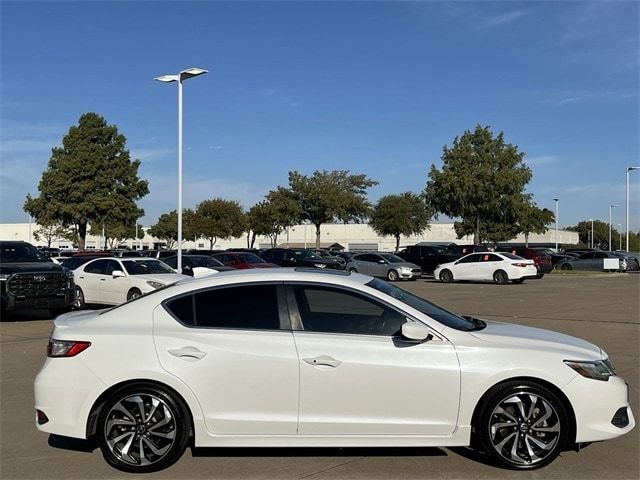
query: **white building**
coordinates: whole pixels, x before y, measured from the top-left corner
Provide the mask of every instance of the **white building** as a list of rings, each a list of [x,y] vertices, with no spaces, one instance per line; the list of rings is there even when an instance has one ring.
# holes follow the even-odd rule
[[[321,247],[328,247],[336,243],[348,250],[370,250],[391,251],[395,250],[395,239],[391,237],[380,237],[366,224],[353,224],[323,224],[321,230]],[[473,243],[473,236],[468,236],[458,240],[452,223],[435,223],[422,234],[408,237],[401,237],[400,246],[413,245],[419,242],[433,242],[467,244]],[[288,229],[278,237],[278,244],[300,247],[306,246],[315,247],[315,225],[296,225]],[[38,227],[36,224],[19,223],[15,224],[0,224],[0,240],[23,240],[39,246],[47,246],[45,241],[35,239],[34,233]],[[148,249],[162,246],[163,242],[146,234],[140,241],[128,240],[120,244],[132,248]],[[212,248],[221,249],[247,247],[247,237],[242,237],[229,240],[218,240]],[[544,243],[553,245],[556,241],[554,228],[543,234],[530,234],[529,243],[537,244]],[[578,244],[578,232],[558,230],[558,244]],[[209,249],[209,240],[201,239],[196,242],[190,241],[184,242],[184,249]],[[87,234],[86,249],[99,249],[102,242],[100,235]],[[50,246],[65,249],[72,249],[72,243],[65,239],[55,239]],[[271,248],[269,237],[258,236],[254,246],[258,248]],[[524,236],[520,235],[510,242],[524,244]]]

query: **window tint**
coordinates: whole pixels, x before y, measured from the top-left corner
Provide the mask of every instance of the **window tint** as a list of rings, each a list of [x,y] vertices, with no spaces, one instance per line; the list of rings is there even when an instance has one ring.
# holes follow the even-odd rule
[[[110,260],[98,260],[88,264],[84,269],[84,273],[100,274],[107,275],[106,271],[109,261]]]
[[[494,254],[483,254],[481,255],[483,263],[484,262],[491,262],[502,261],[504,260],[500,257]]]
[[[119,262],[118,262],[114,260],[106,260],[107,263],[105,267],[105,274],[110,275],[111,275],[114,270],[120,270],[122,271],[123,269]]]
[[[595,254],[593,253],[586,253],[578,257],[582,260],[588,259],[592,259],[595,258]]]
[[[193,295],[187,295],[170,301],[167,303],[167,307],[172,314],[176,317],[183,323],[189,325],[194,325]]]
[[[283,251],[282,254],[282,258],[287,261],[293,261],[297,260],[295,255],[293,252],[287,251]],[[304,258],[304,256],[301,257]]]
[[[593,258],[598,259],[609,258],[607,254],[603,252],[597,252],[593,254]]]
[[[354,292],[326,287],[296,285],[294,289],[304,331],[365,335],[395,336],[400,334],[402,324],[406,322],[405,316],[397,311]]]
[[[458,263],[468,263],[477,262],[481,261],[481,255],[479,254],[472,254],[467,256],[460,259]]]
[[[277,298],[277,290],[275,285],[251,285],[214,289],[195,293],[195,313],[193,325],[203,327],[252,329],[267,329],[272,330],[280,328]]]

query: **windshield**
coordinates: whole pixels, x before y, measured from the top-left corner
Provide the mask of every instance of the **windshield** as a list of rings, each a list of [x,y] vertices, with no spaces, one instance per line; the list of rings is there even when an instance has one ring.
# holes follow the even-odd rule
[[[240,253],[242,254],[237,254],[238,257],[242,262],[250,264],[263,263],[267,263],[262,258],[254,254],[250,253]]]
[[[211,257],[207,256],[189,256],[187,260],[190,260],[194,267],[199,267],[210,268],[215,269],[224,266],[220,261]],[[177,258],[173,260],[172,264],[177,264]]]
[[[308,250],[300,249],[296,250],[292,250],[304,260],[321,260],[321,257],[320,257],[314,253]]]
[[[413,294],[379,279],[374,279],[366,284],[366,285],[384,293],[406,304],[427,315],[437,321],[447,326],[458,330],[469,331],[477,329],[477,325],[473,322],[445,310]]]
[[[395,255],[391,254],[381,254],[380,256],[382,257],[390,263],[403,263],[406,261],[405,260]]]
[[[170,267],[161,261],[149,259],[150,260],[133,261],[135,260],[124,260],[122,262],[127,272],[131,275],[160,274],[171,274],[176,272],[170,268]]]
[[[31,245],[26,243],[22,244],[18,243],[16,244],[0,244],[0,261],[9,263],[12,262],[45,262],[50,261],[41,252]]]

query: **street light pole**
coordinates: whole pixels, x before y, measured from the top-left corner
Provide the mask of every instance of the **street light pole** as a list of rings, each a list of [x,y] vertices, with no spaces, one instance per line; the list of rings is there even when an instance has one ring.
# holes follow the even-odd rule
[[[589,220],[591,223],[591,243],[589,246],[589,248],[594,248],[594,221],[593,219],[589,219]]]
[[[612,208],[614,208],[618,206],[619,205],[614,204],[610,204],[609,209],[609,239],[608,248],[611,253],[612,249],[611,243],[612,239],[612,223],[611,225],[612,219]]]
[[[208,71],[200,68],[190,68],[180,72],[176,75],[165,75],[160,77],[156,77],[155,80],[167,83],[178,82],[178,197],[177,201],[178,205],[177,252],[177,269],[178,273],[182,273],[182,245],[183,241],[182,234],[182,218],[183,210],[182,206],[183,188],[183,142],[182,138],[183,124],[183,90],[183,82],[188,79],[208,73]]]
[[[629,252],[629,173],[634,170],[639,170],[640,166],[634,166],[626,168],[626,238],[626,252]]]
[[[555,251],[558,252],[558,229],[559,223],[558,214],[559,202],[559,198],[554,198],[555,206],[555,221],[556,219],[555,226]]]
[[[619,250],[622,251],[622,228],[621,230],[622,224],[617,224],[618,228],[619,226],[619,232],[618,230],[619,236]]]

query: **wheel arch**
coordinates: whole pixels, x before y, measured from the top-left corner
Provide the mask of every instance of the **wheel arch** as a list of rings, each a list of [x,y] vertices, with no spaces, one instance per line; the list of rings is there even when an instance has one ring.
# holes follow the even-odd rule
[[[90,410],[86,425],[86,438],[89,439],[95,436],[98,418],[107,399],[119,390],[135,385],[148,386],[162,389],[174,396],[177,401],[181,403],[188,417],[189,435],[191,442],[193,442],[195,435],[194,416],[189,405],[183,396],[175,389],[165,383],[150,379],[141,378],[137,379],[131,379],[120,382],[113,385],[100,394],[93,404]]]
[[[555,394],[559,399],[568,413],[569,432],[564,449],[571,448],[575,445],[577,427],[576,422],[576,415],[571,403],[568,398],[561,389],[554,384],[546,380],[536,377],[518,376],[501,380],[487,389],[479,399],[474,408],[471,420],[472,433],[470,434],[474,443],[477,433],[475,433],[482,409],[490,396],[496,389],[500,388],[503,384],[511,382],[523,381],[534,383],[546,388]]]

